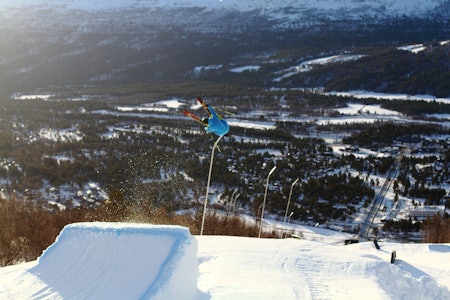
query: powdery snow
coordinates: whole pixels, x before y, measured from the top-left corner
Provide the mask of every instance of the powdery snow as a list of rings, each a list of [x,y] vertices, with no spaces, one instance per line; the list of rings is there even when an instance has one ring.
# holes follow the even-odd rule
[[[224,236],[191,236],[186,228],[175,226],[157,226],[141,224],[107,223],[77,223],[65,227],[53,245],[49,247],[37,261],[0,268],[0,299],[213,299],[368,299],[425,299],[450,299],[450,267],[446,263],[450,253],[450,244],[401,244],[380,242],[381,250],[376,250],[372,242],[364,242],[345,246],[344,241],[350,235],[326,229],[287,224],[304,239],[264,239]],[[393,264],[389,263],[392,249],[397,251],[397,261]],[[268,223],[267,226],[282,226]]]

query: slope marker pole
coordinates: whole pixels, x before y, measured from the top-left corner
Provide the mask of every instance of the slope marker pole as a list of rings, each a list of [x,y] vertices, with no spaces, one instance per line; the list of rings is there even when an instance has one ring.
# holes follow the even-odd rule
[[[203,235],[204,225],[206,213],[208,198],[210,182],[212,170],[213,163],[215,150],[218,146],[218,144],[223,137],[223,136],[224,135],[220,136],[219,137],[214,144],[212,150],[210,163],[209,172],[207,184],[206,192],[205,196],[203,214],[201,228],[200,235]]]
[[[274,166],[269,172],[267,177],[265,190],[263,204],[261,214],[259,231],[258,236],[259,239],[261,236],[262,226],[263,228],[264,213],[266,201],[267,194],[269,182],[269,179],[272,174],[276,169],[276,166]]]

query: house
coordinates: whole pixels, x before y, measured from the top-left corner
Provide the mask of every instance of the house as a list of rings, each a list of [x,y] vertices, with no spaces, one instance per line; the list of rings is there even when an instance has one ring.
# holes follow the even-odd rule
[[[423,220],[429,217],[432,217],[438,213],[442,215],[444,214],[444,206],[424,206],[422,207],[410,209],[409,216],[413,219],[417,218],[419,220]]]

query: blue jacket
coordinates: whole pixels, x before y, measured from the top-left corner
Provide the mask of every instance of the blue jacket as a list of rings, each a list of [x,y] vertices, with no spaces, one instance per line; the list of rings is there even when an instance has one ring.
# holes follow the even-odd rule
[[[211,115],[208,120],[208,126],[205,126],[205,130],[208,132],[211,132],[219,136],[222,136],[227,134],[229,130],[229,126],[228,123],[219,116],[218,116],[214,110],[211,106],[208,106],[208,108],[211,113]]]

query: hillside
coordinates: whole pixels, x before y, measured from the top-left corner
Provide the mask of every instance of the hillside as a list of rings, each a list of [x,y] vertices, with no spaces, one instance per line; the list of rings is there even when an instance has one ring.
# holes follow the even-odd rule
[[[313,58],[325,54],[335,54],[347,51],[354,51],[361,47],[384,45],[398,45],[448,39],[449,1],[406,1],[402,0],[392,1],[282,1],[167,1],[78,1],[22,0],[13,2],[7,1],[0,3],[0,35],[0,62],[3,71],[0,77],[0,91],[4,94],[42,89],[82,85],[106,86],[135,83],[185,81],[199,78],[195,68],[214,66],[223,66],[219,72],[206,73],[204,78],[216,82],[236,83],[261,86],[274,85],[270,78],[273,71],[283,69],[287,63]],[[255,76],[237,76],[225,70],[249,64],[256,64],[265,66]],[[329,83],[322,80],[314,83],[323,86]],[[296,84],[285,84],[281,87],[294,87]],[[405,64],[410,67],[415,64]]]
[[[326,230],[292,225],[292,229],[303,235],[304,239],[265,239],[219,236],[191,236],[178,227],[174,227],[116,223],[80,223],[68,226],[53,245],[45,251],[38,261],[0,269],[0,298],[63,299],[85,297],[96,297],[112,299],[164,299],[175,297],[186,299],[356,299],[366,298],[370,290],[370,299],[446,299],[450,297],[450,272],[444,263],[450,251],[450,245],[423,244],[419,245],[388,243],[381,242],[381,249],[377,250],[371,241],[344,246],[347,235]],[[397,259],[391,265],[390,258],[393,249],[397,254]]]

